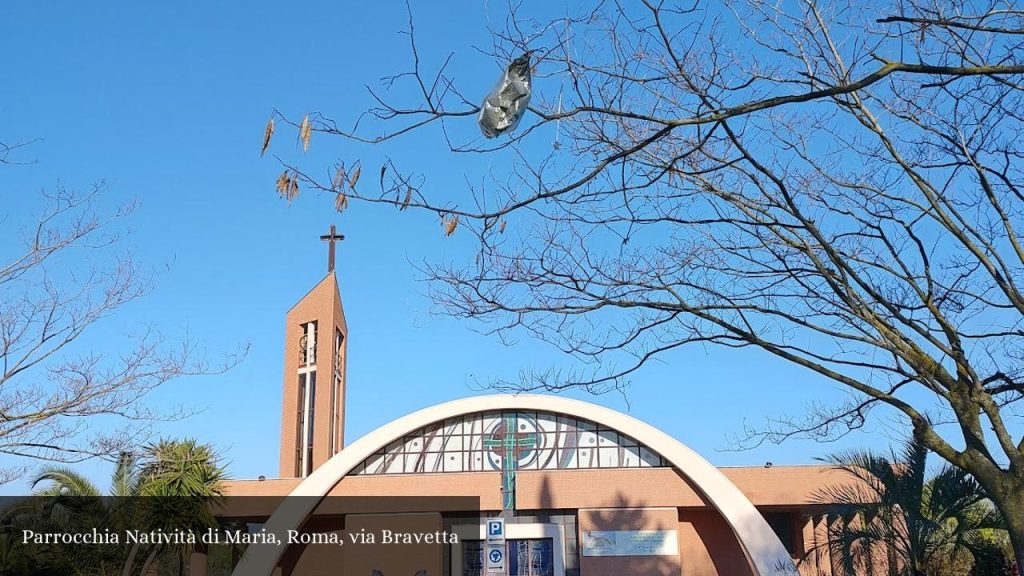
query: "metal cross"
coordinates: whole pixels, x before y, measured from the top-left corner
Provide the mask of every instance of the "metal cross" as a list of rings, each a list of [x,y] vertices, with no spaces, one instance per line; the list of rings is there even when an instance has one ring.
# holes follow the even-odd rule
[[[529,433],[520,433],[516,431],[516,415],[507,415],[501,424],[494,431],[489,438],[483,438],[483,447],[488,448],[502,457],[502,489],[504,493],[504,510],[513,510],[515,503],[515,473],[518,467],[519,451],[523,449],[536,449],[538,442],[536,435]]]
[[[327,241],[329,245],[328,256],[328,272],[333,271],[335,266],[335,242],[344,240],[345,239],[344,235],[337,234],[335,224],[330,226],[329,234],[320,236],[321,241]]]

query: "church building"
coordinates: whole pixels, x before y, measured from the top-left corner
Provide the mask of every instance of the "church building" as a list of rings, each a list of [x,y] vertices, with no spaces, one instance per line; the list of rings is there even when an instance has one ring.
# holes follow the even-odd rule
[[[318,574],[460,576],[705,576],[832,575],[826,536],[837,517],[821,500],[821,490],[851,481],[844,473],[826,466],[761,466],[717,468],[677,439],[635,417],[588,402],[550,395],[480,395],[428,407],[387,423],[353,442],[344,438],[349,331],[333,265],[334,240],[342,238],[331,229],[328,273],[286,315],[278,478],[229,481],[228,496],[279,497],[261,510],[224,510],[220,515],[221,524],[241,526],[249,533],[336,533],[351,538],[400,521],[423,534],[443,535],[423,557],[413,559],[412,548],[401,547],[360,564],[358,546],[307,543],[273,546],[251,545],[235,549],[233,574],[251,576]],[[199,549],[191,561],[191,576],[205,576],[212,561]],[[324,512],[326,502],[340,496],[350,507]]]

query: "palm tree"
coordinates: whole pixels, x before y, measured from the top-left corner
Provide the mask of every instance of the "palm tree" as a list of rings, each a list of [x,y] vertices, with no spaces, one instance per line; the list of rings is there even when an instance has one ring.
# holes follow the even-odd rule
[[[886,573],[895,576],[932,576],[951,573],[949,567],[955,565],[970,567],[978,562],[989,559],[999,548],[998,543],[1005,538],[1005,526],[1001,517],[975,479],[964,471],[945,465],[934,476],[928,477],[927,450],[921,443],[911,439],[897,454],[881,455],[866,451],[845,452],[824,459],[855,477],[858,482],[831,487],[818,494],[816,499],[822,503],[839,503],[835,510],[844,518],[830,529],[829,540],[831,555],[847,574],[874,574],[883,565]]]
[[[87,532],[93,528],[110,530],[122,534],[127,530],[172,532],[176,530],[191,531],[196,534],[216,526],[213,508],[223,497],[226,475],[213,448],[192,439],[179,440],[161,440],[145,447],[139,455],[124,453],[117,460],[107,497],[85,476],[69,468],[52,466],[42,469],[32,482],[33,498],[3,512],[4,526],[19,529],[6,531],[8,536],[21,535],[20,528],[34,529],[38,532]],[[146,574],[158,557],[176,561],[179,574],[184,573],[184,561],[193,549],[189,546],[112,545],[91,547],[97,554],[81,554],[81,547],[34,549],[20,551],[34,556],[33,563],[40,566],[38,574],[120,574],[127,576]],[[19,541],[6,542],[16,547]],[[8,549],[0,545],[0,553]]]
[[[44,467],[32,480],[32,496],[3,511],[3,523],[7,529],[1,548],[14,558],[21,556],[31,556],[31,562],[38,573],[97,574],[111,573],[119,569],[124,558],[124,549],[118,544],[100,544],[92,547],[92,554],[84,555],[68,547],[57,546],[52,548],[29,550],[18,539],[21,529],[30,529],[40,533],[69,533],[86,532],[95,527],[118,533],[130,526],[129,497],[138,493],[137,459],[131,454],[123,452],[117,460],[109,492],[105,495],[89,479],[69,468],[58,466]],[[25,572],[23,565],[12,573]],[[5,555],[4,569],[10,566]]]
[[[223,501],[226,475],[224,468],[219,465],[218,456],[212,446],[198,443],[195,439],[165,440],[146,446],[140,468],[140,495],[144,497],[139,520],[150,530],[161,530],[165,532],[189,531],[197,535],[217,526],[214,508]],[[183,575],[185,563],[195,547],[189,544],[175,546],[156,546],[150,551],[139,573],[146,574],[152,562],[162,553],[167,552],[178,561],[178,573]],[[136,548],[123,569],[123,576],[132,574]]]

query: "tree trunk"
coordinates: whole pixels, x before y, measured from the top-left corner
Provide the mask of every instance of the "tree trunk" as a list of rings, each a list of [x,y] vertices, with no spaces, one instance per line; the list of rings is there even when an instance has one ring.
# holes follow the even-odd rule
[[[135,559],[139,549],[140,544],[135,543],[130,550],[129,555],[123,567],[122,572],[122,576],[130,576],[135,563]]]
[[[1012,545],[1017,566],[1017,572],[1019,576],[1024,576],[1024,497],[1019,497],[1015,500],[1019,502],[1014,510],[1011,514],[1016,517],[1012,520],[1008,518],[1007,521]]]
[[[156,545],[150,553],[146,559],[141,569],[140,576],[149,576],[149,570],[153,562],[156,558],[162,549],[162,545]]]
[[[990,497],[1004,518],[1009,534],[1017,566],[1017,572],[1020,576],[1024,576],[1024,479],[1017,478],[1009,473],[1004,473],[1000,483],[999,489],[989,490]]]

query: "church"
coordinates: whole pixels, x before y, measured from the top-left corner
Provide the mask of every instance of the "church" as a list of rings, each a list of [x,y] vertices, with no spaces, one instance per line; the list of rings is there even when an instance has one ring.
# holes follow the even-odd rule
[[[351,442],[344,437],[349,333],[333,263],[336,233],[331,229],[328,273],[287,312],[278,477],[228,481],[227,493],[232,504],[219,513],[219,521],[255,533],[290,534],[300,539],[274,546],[254,545],[235,550],[229,572],[241,576],[318,574],[460,576],[711,576],[832,575],[826,538],[830,524],[840,519],[820,498],[821,490],[851,481],[845,474],[826,466],[761,466],[716,468],[682,442],[630,415],[591,403],[550,395],[482,395],[430,406],[390,422]],[[354,545],[318,546],[310,534],[337,533],[326,540],[355,541],[370,534],[396,533],[398,525],[410,529],[402,534],[435,534],[430,546],[397,546],[368,559],[364,549]],[[191,576],[206,576],[212,561],[199,549],[191,558]],[[239,510],[236,501],[250,502],[257,509]],[[273,505],[253,503],[274,496]],[[332,499],[349,503],[329,509]]]

